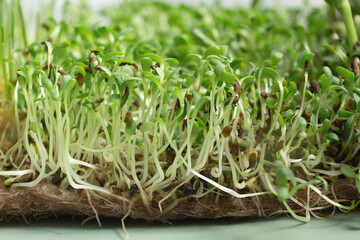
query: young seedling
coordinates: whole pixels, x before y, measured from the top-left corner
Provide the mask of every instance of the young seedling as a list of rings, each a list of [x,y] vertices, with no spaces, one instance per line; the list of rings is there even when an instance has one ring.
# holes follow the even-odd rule
[[[0,174],[7,188],[35,187],[48,182],[64,191],[85,192],[90,202],[93,197],[116,198],[127,204],[141,204],[150,217],[159,218],[184,202],[195,199],[221,205],[223,199],[239,198],[264,199],[263,195],[274,196],[292,216],[302,221],[308,221],[314,210],[328,207],[327,203],[346,210],[354,209],[358,203],[354,201],[348,206],[329,197],[329,187],[341,177],[355,180],[355,186],[359,189],[359,165],[357,157],[360,147],[358,128],[360,101],[359,75],[350,71],[348,57],[356,38],[347,1],[332,1],[342,15],[348,30],[349,48],[345,49],[329,35],[330,29],[321,11],[315,10],[305,18],[309,27],[305,29],[297,23],[304,17],[300,10],[286,10],[284,14],[275,10],[259,10],[257,0],[251,9],[199,9],[149,2],[123,4],[123,15],[111,8],[104,8],[103,13],[111,20],[107,26],[87,23],[88,13],[85,8],[71,8],[67,5],[66,17],[61,24],[52,19],[40,19],[37,25],[37,35],[34,42],[29,41],[19,1],[1,1],[1,76],[8,105],[12,127],[2,136],[2,142],[10,142],[9,147],[2,146],[0,154]],[[319,195],[327,204],[314,207],[310,200],[300,197],[309,193]],[[9,9],[15,9],[14,17],[4,18]]]
[[[352,12],[351,7],[348,0],[325,0],[328,4],[334,8],[336,8],[340,14],[344,22],[347,34],[349,52],[352,52],[353,49],[358,40],[357,31],[355,26]]]

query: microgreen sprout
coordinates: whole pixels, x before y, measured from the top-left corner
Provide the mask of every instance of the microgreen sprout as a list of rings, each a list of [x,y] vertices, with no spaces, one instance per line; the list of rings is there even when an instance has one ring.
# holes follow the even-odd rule
[[[200,7],[195,11],[190,7],[144,2],[140,4],[126,1],[122,14],[107,7],[102,13],[111,20],[108,26],[84,24],[87,12],[79,7],[74,13],[79,20],[72,23],[66,19],[61,24],[51,19],[41,19],[36,27],[38,32],[34,42],[30,41],[19,1],[0,1],[1,47],[0,135],[1,139],[0,174],[6,187],[33,187],[43,183],[50,183],[62,189],[84,189],[91,205],[91,196],[98,193],[131,202],[140,198],[149,214],[165,212],[175,206],[167,203],[192,198],[208,198],[218,203],[220,196],[240,198],[275,196],[292,216],[302,221],[308,221],[315,207],[308,201],[298,200],[300,195],[314,193],[333,206],[347,210],[355,208],[358,203],[354,202],[349,206],[323,193],[340,177],[351,179],[360,192],[359,151],[359,119],[360,97],[359,73],[349,69],[353,60],[348,57],[357,38],[353,28],[351,12],[344,1],[332,1],[344,19],[351,47],[346,49],[335,40],[323,13],[315,9],[307,18],[309,29],[296,24],[302,15],[293,10],[288,10],[290,14],[279,13],[275,10],[207,9]],[[16,9],[14,17],[7,17],[10,9]],[[161,212],[154,210],[155,202]],[[314,31],[319,38],[314,41]]]
[[[337,9],[341,16],[344,22],[348,36],[348,41],[349,51],[351,52],[354,46],[358,40],[358,38],[355,24],[354,23],[353,16],[350,4],[348,0],[325,0],[329,5]]]

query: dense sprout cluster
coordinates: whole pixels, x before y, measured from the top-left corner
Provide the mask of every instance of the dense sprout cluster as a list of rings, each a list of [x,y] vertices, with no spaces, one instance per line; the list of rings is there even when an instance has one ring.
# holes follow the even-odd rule
[[[346,36],[342,24],[335,27],[324,9],[233,9],[175,6],[162,3],[125,1],[118,9],[102,9],[102,17],[109,20],[107,27],[97,24],[81,25],[89,16],[88,12],[72,3],[65,5],[64,20],[59,23],[52,19],[42,19],[38,23],[36,40],[29,44],[20,4],[16,1],[0,1],[2,12],[1,58],[6,99],[1,99],[2,108],[0,112],[4,120],[7,110],[10,116],[7,132],[1,131],[0,175],[6,178],[4,184],[9,187],[31,187],[43,182],[51,183],[63,189],[83,189],[91,193],[100,192],[118,197],[127,201],[137,195],[150,210],[153,198],[157,200],[159,209],[165,201],[177,201],[183,198],[210,198],[217,202],[222,195],[242,198],[267,194],[274,194],[297,219],[308,220],[311,208],[293,197],[297,191],[307,187],[333,205],[343,209],[355,208],[356,202],[343,205],[323,195],[322,191],[339,178],[354,178],[359,190],[359,123],[360,89],[358,62],[352,60],[359,50],[356,44],[352,50],[340,36]],[[297,216],[287,204],[292,200],[306,211],[305,217]],[[7,14],[3,9],[11,9]]]

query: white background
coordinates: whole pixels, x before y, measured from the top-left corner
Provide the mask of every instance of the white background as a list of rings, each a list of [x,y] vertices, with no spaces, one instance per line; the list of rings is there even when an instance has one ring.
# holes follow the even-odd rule
[[[320,6],[324,4],[324,0],[262,0],[262,6],[267,7],[275,6],[286,7],[296,7],[302,6],[306,3],[312,6]],[[49,2],[52,0],[22,0],[25,15],[29,16],[31,12],[40,10],[40,5],[44,2]],[[89,4],[91,5],[93,9],[98,9],[104,6],[118,5],[121,0],[88,0]],[[162,1],[176,4],[181,3],[192,5],[203,4],[210,5],[214,3],[214,0],[160,0]],[[249,6],[253,0],[219,0],[224,6],[229,7],[236,5],[243,6]],[[62,9],[61,7],[66,0],[56,0],[57,9]],[[55,13],[55,19],[59,20],[61,17],[61,11]],[[73,0],[71,1],[77,1]]]

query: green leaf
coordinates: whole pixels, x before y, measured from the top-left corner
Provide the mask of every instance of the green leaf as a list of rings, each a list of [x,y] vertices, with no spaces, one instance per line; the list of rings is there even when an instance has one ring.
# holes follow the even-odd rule
[[[191,132],[190,141],[193,142],[198,136],[200,131],[200,127],[198,123],[195,121],[193,121],[193,129],[192,127]]]
[[[73,66],[73,62],[72,64],[73,59],[69,57],[65,59],[61,64],[63,67],[64,68],[71,68]]]
[[[134,76],[133,68],[127,65],[123,66],[121,68],[121,73],[126,77],[133,78]]]
[[[320,77],[319,81],[320,85],[321,93],[324,93],[330,88],[331,84],[331,83],[326,75],[327,74],[322,74]]]
[[[257,116],[257,114],[259,111],[259,107],[254,107],[251,111],[250,116],[253,117]],[[281,118],[282,120],[282,117],[280,115],[279,113],[279,115]]]
[[[196,63],[200,61],[201,59],[202,61],[202,56],[198,54],[189,54],[185,57],[184,62],[188,63],[186,62],[196,62]]]
[[[278,114],[278,120],[280,127],[284,127],[284,120],[282,116],[280,115],[282,114]]]
[[[119,65],[124,64],[124,65],[128,64],[129,65],[134,65],[135,63],[134,62],[124,58],[119,58],[117,61],[117,62]]]
[[[111,75],[111,79],[113,77],[114,82],[115,81],[116,85],[120,91],[121,89],[122,91],[122,87],[121,87],[123,83],[123,82],[122,78],[116,75],[113,75],[112,77]]]
[[[132,120],[130,124],[128,124],[130,125],[126,124],[126,128],[125,131],[128,136],[130,136],[134,134],[136,130],[136,124],[135,120]]]
[[[291,182],[294,187],[296,185],[296,181],[295,176],[291,169],[288,168],[283,165],[282,164],[279,160],[274,163],[278,166],[275,170],[275,174],[278,185],[278,197],[279,201],[285,201],[289,196],[289,190],[287,186],[289,180]]]
[[[333,81],[333,75],[331,69],[329,67],[325,66],[324,68],[323,66],[323,70],[328,79],[330,83],[331,85]]]
[[[322,181],[318,179],[313,179],[315,180],[312,180],[308,182],[303,183],[298,185],[296,185],[295,189],[297,190],[301,188],[306,187],[310,185],[314,185],[322,183]]]
[[[185,108],[184,107],[184,96],[183,94],[178,87],[175,87],[173,91],[174,95],[179,99],[181,109]]]
[[[162,61],[161,57],[153,53],[146,53],[141,56],[142,58],[147,57],[151,59],[155,62],[159,63],[160,65],[162,62]]]
[[[302,128],[306,128],[307,126],[307,122],[305,118],[298,116],[297,115],[296,119],[299,123]]]
[[[71,78],[64,86],[64,91],[66,92],[70,92],[77,84],[77,83],[76,79]]]
[[[273,65],[276,65],[280,63],[280,62],[283,58],[283,54],[281,52],[275,51],[274,51],[271,56],[271,60]]]
[[[354,92],[353,97],[356,103],[356,109],[359,109],[360,103],[360,97],[356,94]]]
[[[121,90],[124,90],[126,86],[127,87],[130,89],[134,88],[134,87],[136,84],[138,80],[139,82],[140,78],[134,77],[130,77],[125,79],[124,79],[122,84],[121,86]]]
[[[179,65],[179,61],[177,59],[173,58],[168,58],[164,59],[164,64],[165,62],[170,64],[173,65]]]
[[[227,83],[235,83],[237,79],[237,78],[234,74],[224,71],[221,76],[220,81]]]
[[[170,112],[168,109],[168,105],[166,99],[165,102],[161,109],[160,113],[162,118],[165,120],[166,120]]]
[[[46,76],[42,78],[42,83],[47,90],[48,90],[50,95],[53,100],[57,100],[59,97],[59,93],[57,88],[53,86],[52,82],[46,77],[48,76]]]
[[[356,178],[357,176],[357,174],[355,172],[351,167],[347,165],[342,165],[344,166],[341,166],[340,170],[343,175],[349,178]]]
[[[331,104],[332,108],[335,104],[339,104],[340,100],[339,95],[336,91],[332,91],[331,94]]]
[[[320,107],[318,117],[321,118],[330,118],[331,116],[331,112],[332,112],[329,108],[325,107]]]
[[[216,79],[218,80],[220,79],[225,68],[225,65],[223,63],[219,62],[215,67],[214,70],[215,76],[216,74]]]
[[[335,76],[333,76],[332,79],[333,79],[332,84],[333,85],[341,86],[342,88],[343,80]],[[348,91],[344,88],[346,91],[346,92]]]
[[[285,111],[284,114],[284,120],[287,121],[291,119],[295,114],[294,110],[290,109],[289,109]]]
[[[42,70],[40,69],[36,69],[33,74],[33,78],[35,78],[39,75],[46,75],[46,73]],[[23,74],[22,76],[24,76]]]
[[[299,54],[299,55],[297,60],[299,65],[301,69],[306,71],[305,67],[306,63],[307,62],[311,62],[315,55],[314,53],[310,53],[306,50]]]
[[[77,72],[78,72],[83,76],[87,75],[86,74],[85,69],[84,71],[84,67],[80,66],[77,67]]]
[[[297,90],[297,86],[295,82],[291,81],[289,84],[289,88],[288,89],[289,91],[286,97],[287,100],[296,94]]]
[[[82,38],[84,42],[88,43],[92,42],[92,38],[93,34],[87,27],[83,26],[76,26],[75,29],[76,34],[81,35],[81,39]]]
[[[339,90],[345,93],[348,93],[348,91],[344,86],[336,85],[331,85],[330,90],[334,91],[335,90]]]
[[[84,98],[84,101],[82,105],[88,109],[93,109],[93,104],[88,98]]]
[[[8,187],[12,187],[10,186],[12,185],[14,180],[16,179],[13,178],[9,178],[4,181],[4,186]]]
[[[209,46],[210,45],[216,45],[216,43],[210,38],[205,34],[198,28],[195,28],[193,31],[193,32],[196,36],[197,37],[202,41],[203,41],[204,44]]]
[[[284,96],[288,96],[289,92],[288,88],[285,86],[283,86],[283,92]]]
[[[264,71],[265,74],[274,80],[279,80],[280,82],[280,77],[278,73],[272,68],[268,67],[265,67],[263,71]]]
[[[58,42],[53,45],[53,47],[54,49],[59,48],[65,48],[70,46],[72,44],[68,41],[64,41],[62,42]]]
[[[211,103],[209,102],[211,102],[211,97],[207,96],[204,96],[200,98],[200,99],[196,104],[195,108],[195,112],[199,111],[203,105],[204,104],[207,102]]]
[[[277,103],[277,100],[272,97],[267,97],[269,98],[266,98],[265,102],[268,108],[272,109],[274,108],[276,103]]]
[[[144,77],[148,79],[158,87],[160,91],[164,91],[164,89],[162,85],[161,84],[160,79],[156,76],[150,73],[146,72],[143,73],[143,77]]]
[[[148,57],[143,57],[145,58],[141,58],[141,64],[143,71],[151,71],[152,61],[153,63],[152,59],[151,59]]]
[[[329,132],[330,126],[330,120],[329,119],[325,119],[323,122],[323,133],[326,134],[327,134],[328,130]]]
[[[67,53],[66,48],[56,48],[55,50],[54,48],[53,54],[54,58],[53,56],[53,63],[58,64],[60,65],[62,62]]]
[[[110,70],[104,66],[98,65],[95,67],[99,69],[97,70],[99,70],[106,73],[108,76],[111,76],[112,74]]]
[[[241,70],[245,73],[243,74],[247,75],[247,70],[244,64],[244,59],[243,57],[239,57],[235,59],[230,63],[231,68],[235,70],[241,68]]]
[[[278,193],[277,191],[278,196],[277,196],[279,201],[282,202],[283,202],[287,199],[289,194],[289,190],[286,184],[280,184],[282,185],[278,185]]]
[[[254,84],[255,83],[254,79],[255,81],[255,77],[251,75],[250,76],[246,76],[241,79],[240,82],[242,82],[242,85],[245,91],[249,86],[250,86]]]
[[[279,184],[283,184],[288,182],[288,179],[294,186],[296,185],[296,181],[295,176],[291,169],[290,169],[286,167],[278,160],[274,163],[278,166],[275,170],[276,178]]]
[[[143,133],[148,131],[154,128],[155,124],[154,122],[145,122],[147,123],[143,123],[140,128],[140,131],[143,132]]]
[[[208,48],[204,54],[204,58],[206,58],[211,55],[224,55],[225,53],[224,49],[221,47],[217,46],[217,47],[212,46]]]
[[[326,138],[330,140],[331,141],[339,141],[339,137],[334,133],[328,133],[326,136]]]
[[[106,105],[110,106],[115,104],[120,101],[121,97],[121,95],[119,94],[112,94],[109,98],[106,104]]]
[[[100,34],[102,37],[106,37],[109,38],[109,41],[112,42],[116,39],[117,35],[115,31],[109,27],[105,26],[103,26],[97,29]]]
[[[16,73],[16,74],[25,78],[26,80],[28,78],[27,74],[23,71],[18,70]]]
[[[104,55],[103,60],[103,61],[107,62],[105,61],[113,60],[117,60],[123,57],[124,55],[124,53],[117,51],[113,51],[115,52],[110,52]]]
[[[194,76],[197,77],[198,77],[200,72],[204,69],[205,65],[205,64],[207,61],[205,60],[203,60],[199,62],[194,72]]]
[[[340,117],[348,118],[354,115],[355,115],[355,113],[344,110],[338,110],[337,113]]]
[[[161,125],[161,126],[165,126],[165,122],[163,118],[159,117],[157,117],[156,116],[155,121]]]
[[[349,71],[343,67],[342,66],[338,66],[337,68],[336,66],[336,71],[339,75],[345,77],[345,83],[344,85],[347,90],[349,94],[352,94],[353,89],[354,85],[354,77],[355,79],[354,73]]]

